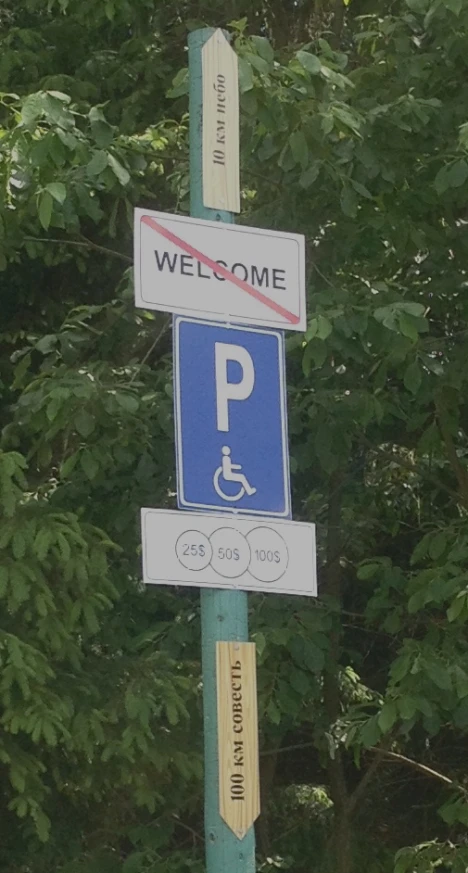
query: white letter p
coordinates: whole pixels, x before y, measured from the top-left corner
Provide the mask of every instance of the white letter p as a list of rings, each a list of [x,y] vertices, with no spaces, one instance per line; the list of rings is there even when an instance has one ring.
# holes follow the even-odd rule
[[[244,347],[232,344],[215,342],[215,368],[216,390],[217,420],[217,430],[225,432],[229,431],[229,409],[228,405],[230,400],[236,400],[241,401],[247,399],[251,394],[254,386],[255,376],[253,361],[250,355]],[[233,383],[228,381],[228,361],[238,362],[242,369],[242,376],[239,382]]]

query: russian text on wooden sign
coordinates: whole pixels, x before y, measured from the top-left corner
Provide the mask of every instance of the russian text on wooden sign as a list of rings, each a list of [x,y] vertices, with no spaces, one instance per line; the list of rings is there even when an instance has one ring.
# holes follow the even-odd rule
[[[254,643],[226,642],[216,642],[217,677],[219,788],[220,815],[239,840],[243,838],[260,813],[256,668],[256,652]]]
[[[207,207],[235,212],[240,212],[239,175],[239,120],[238,65],[237,56],[229,44],[221,29],[217,29],[204,46],[202,51],[203,101],[203,203]]]

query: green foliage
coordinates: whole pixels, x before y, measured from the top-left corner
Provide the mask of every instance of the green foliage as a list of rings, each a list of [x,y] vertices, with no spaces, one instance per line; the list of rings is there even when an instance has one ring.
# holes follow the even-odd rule
[[[265,813],[259,827],[259,869],[353,873],[426,873],[437,868],[461,873],[467,866],[465,765],[468,724],[468,557],[466,220],[468,132],[465,66],[468,8],[459,0],[301,4],[276,0],[263,4],[235,0],[228,13],[239,64],[242,113],[243,215],[244,223],[303,232],[307,238],[309,318],[306,334],[287,337],[294,517],[317,521],[320,595],[317,604],[287,597],[251,597],[251,623],[259,660],[258,681]],[[150,0],[23,0],[0,9],[0,419],[0,599],[3,603],[0,643],[1,866],[9,873],[185,873],[203,870],[199,632],[197,595],[175,589],[142,591],[138,517],[140,506],[175,506],[170,325],[167,317],[134,309],[132,295],[132,206],[188,211],[186,29],[226,22],[223,4],[157,4]]]

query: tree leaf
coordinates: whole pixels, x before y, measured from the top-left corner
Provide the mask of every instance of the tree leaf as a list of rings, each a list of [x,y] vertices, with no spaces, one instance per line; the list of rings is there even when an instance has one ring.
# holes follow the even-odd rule
[[[320,164],[317,162],[315,162],[305,170],[302,174],[299,180],[299,184],[302,188],[307,189],[314,183],[318,176],[320,171]]]
[[[129,412],[133,414],[137,412],[139,408],[139,402],[137,397],[132,394],[120,391],[116,391],[115,398],[118,404],[124,409]]]
[[[21,120],[24,125],[31,128],[42,114],[44,106],[43,98],[44,96],[42,92],[38,92],[29,95],[24,101],[21,112]]]
[[[97,146],[101,149],[108,147],[112,142],[114,138],[114,132],[112,127],[104,120],[99,119],[91,122],[91,131]]]
[[[422,376],[421,369],[417,361],[413,361],[407,368],[404,374],[404,385],[412,394],[416,395],[422,383]]]
[[[110,153],[108,156],[108,161],[109,165],[113,171],[122,186],[126,186],[130,180],[130,175],[127,169],[121,165],[117,159]]]
[[[299,130],[292,133],[289,138],[290,145],[292,154],[296,163],[301,165],[304,170],[308,163],[308,145],[304,134],[302,130]]]
[[[50,224],[53,206],[53,201],[51,193],[46,190],[40,194],[38,212],[40,223],[45,230],[48,230]]]
[[[448,178],[450,187],[454,188],[462,186],[468,177],[468,163],[463,159],[455,162],[448,170]]]
[[[410,316],[403,312],[401,312],[399,316],[399,327],[402,334],[407,337],[413,342],[417,342],[419,338],[418,332]]]
[[[360,736],[362,744],[366,748],[370,748],[378,743],[381,735],[379,729],[377,717],[372,717],[365,723],[361,729]]]
[[[431,661],[425,662],[425,668],[428,675],[433,682],[442,690],[450,690],[452,686],[451,678],[449,673],[446,668],[436,661]]]
[[[75,415],[74,422],[76,429],[80,435],[86,438],[92,433],[95,428],[95,421],[93,416],[85,409],[82,409]]]
[[[449,175],[450,171],[450,166],[444,165],[438,172],[435,178],[434,182],[434,186],[438,194],[443,194],[450,186],[450,179]]]
[[[464,592],[460,592],[447,610],[447,618],[449,622],[453,622],[460,616],[464,609],[467,604],[467,594]]]
[[[99,471],[99,465],[96,459],[90,451],[86,450],[81,454],[80,460],[80,464],[89,479],[92,480],[94,479]]]
[[[361,580],[366,580],[374,577],[378,572],[382,570],[381,564],[375,563],[376,562],[365,563],[360,566],[357,571],[357,578]]]
[[[272,47],[268,39],[262,36],[254,35],[250,38],[257,51],[259,55],[263,58],[270,64],[274,61],[274,52]]]
[[[365,186],[359,182],[355,180],[351,180],[351,184],[356,192],[362,196],[367,199],[373,199],[373,196]]]
[[[241,94],[250,91],[253,87],[253,79],[252,68],[249,62],[243,57],[239,55],[238,62],[239,86]]]
[[[358,203],[356,195],[353,189],[350,185],[345,185],[342,190],[341,198],[340,202],[343,213],[348,216],[354,218],[356,217],[358,209]]]
[[[443,0],[444,6],[458,17],[463,7],[463,0]]]
[[[86,169],[89,176],[93,177],[99,175],[108,165],[109,161],[109,157],[106,151],[99,150],[94,152],[93,156],[87,165]]]
[[[307,52],[303,50],[301,50],[296,53],[296,57],[300,64],[309,72],[313,74],[317,74],[321,72],[322,68],[322,64],[318,57],[311,53]]]
[[[63,204],[66,198],[67,194],[66,186],[60,182],[55,182],[47,184],[46,189],[51,195],[58,203]]]
[[[398,715],[395,702],[390,701],[385,703],[378,717],[378,724],[382,733],[387,733],[393,726],[397,719]]]

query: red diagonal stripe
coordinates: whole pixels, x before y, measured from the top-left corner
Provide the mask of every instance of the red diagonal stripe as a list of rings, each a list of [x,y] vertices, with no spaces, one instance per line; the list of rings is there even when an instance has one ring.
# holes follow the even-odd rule
[[[292,324],[299,324],[300,318],[269,298],[261,292],[210,258],[199,251],[188,243],[166,228],[155,219],[149,216],[143,216],[141,221],[163,236],[168,240],[224,278],[231,282],[254,298],[280,315]]]

